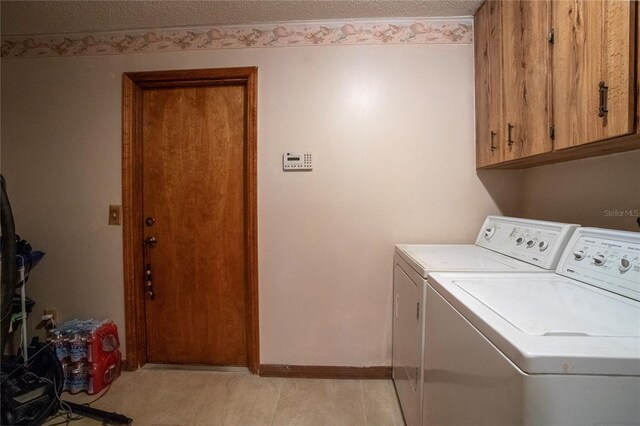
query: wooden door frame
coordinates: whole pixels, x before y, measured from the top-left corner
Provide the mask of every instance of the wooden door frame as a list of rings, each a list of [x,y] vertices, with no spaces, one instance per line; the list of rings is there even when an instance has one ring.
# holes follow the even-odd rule
[[[142,167],[142,94],[145,89],[230,85],[243,85],[246,90],[245,106],[246,110],[245,192],[246,212],[245,228],[246,232],[245,248],[247,253],[246,284],[246,341],[248,369],[254,374],[259,374],[259,326],[257,220],[257,67],[183,70],[123,73],[122,121],[122,163],[123,247],[125,314],[126,358],[125,368],[133,371],[146,363],[145,296],[143,289]]]

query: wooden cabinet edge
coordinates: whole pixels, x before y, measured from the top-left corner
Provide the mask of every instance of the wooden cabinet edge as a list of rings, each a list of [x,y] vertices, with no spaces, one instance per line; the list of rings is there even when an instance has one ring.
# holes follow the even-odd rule
[[[500,16],[501,4],[494,0],[484,2],[478,9],[473,19],[474,25],[474,65],[475,123],[475,148],[476,168],[486,167],[502,162],[501,147],[498,141],[500,134],[497,128],[500,124],[502,114],[501,107],[496,110],[495,105],[501,104],[502,90],[502,73],[500,69],[496,70],[491,66],[502,62],[501,39],[501,23]],[[496,97],[501,101],[494,102]],[[500,49],[495,49],[497,44]]]
[[[636,133],[640,134],[640,7],[635,3],[635,17],[636,15],[635,24],[635,56],[636,65],[635,70],[636,74],[635,82],[635,86],[636,94],[635,92],[636,106],[635,129]]]
[[[612,139],[603,140],[582,145],[575,146],[551,152],[491,165],[481,167],[477,167],[477,170],[518,169],[530,168],[538,166],[607,155],[636,150],[640,149],[640,134],[636,133]]]

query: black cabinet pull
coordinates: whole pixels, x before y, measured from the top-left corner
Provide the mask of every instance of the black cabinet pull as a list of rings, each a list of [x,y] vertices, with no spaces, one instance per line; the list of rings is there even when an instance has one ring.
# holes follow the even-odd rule
[[[491,146],[490,144],[491,151],[493,151],[497,149],[497,148],[494,143],[495,135],[496,137],[497,133],[493,131],[490,132],[491,138]]]
[[[508,123],[508,138],[507,143],[508,141],[508,146],[510,147],[512,146],[514,142],[512,139],[512,130],[514,127],[515,126],[510,123]]]
[[[608,90],[608,86],[606,86],[604,81],[599,82],[599,108],[598,117],[604,117],[608,113],[607,104]]]

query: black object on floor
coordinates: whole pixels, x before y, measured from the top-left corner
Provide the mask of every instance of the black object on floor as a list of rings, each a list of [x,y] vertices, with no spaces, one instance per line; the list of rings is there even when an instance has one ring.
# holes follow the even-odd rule
[[[50,344],[40,343],[35,337],[28,350],[32,355],[26,365],[22,356],[3,356],[1,361],[0,382],[0,425],[42,425],[48,417],[55,414],[61,407],[58,397],[62,392],[64,383],[64,377],[61,364]],[[91,418],[106,423],[114,425],[130,425],[134,420],[121,414],[109,412],[62,400],[64,409],[70,409],[75,414]]]
[[[118,413],[101,410],[87,406],[66,401],[63,401],[66,406],[67,404],[74,414],[98,420],[111,425],[131,425],[134,420]]]
[[[57,397],[62,391],[64,380],[61,367],[55,354],[50,345],[38,342],[34,339],[28,350],[33,354],[26,364],[21,356],[3,356],[1,361],[0,382],[1,400],[0,423],[10,425],[38,425],[43,423],[48,416],[58,411],[59,403]]]

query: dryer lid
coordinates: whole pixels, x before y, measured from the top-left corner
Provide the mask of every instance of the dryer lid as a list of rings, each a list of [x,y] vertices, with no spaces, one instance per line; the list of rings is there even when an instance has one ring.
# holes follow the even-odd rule
[[[409,263],[414,270],[420,274],[423,278],[427,278],[430,273],[438,271],[483,271],[506,272],[525,271],[530,272],[544,272],[545,270],[537,266],[520,261],[494,252],[475,245],[416,245],[402,244],[396,246],[396,253]]]

